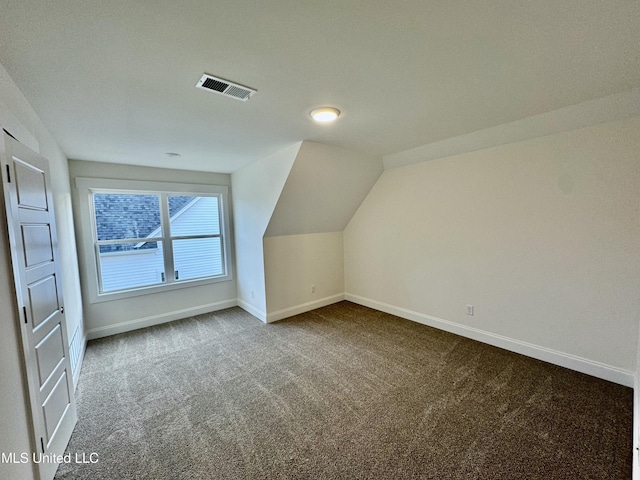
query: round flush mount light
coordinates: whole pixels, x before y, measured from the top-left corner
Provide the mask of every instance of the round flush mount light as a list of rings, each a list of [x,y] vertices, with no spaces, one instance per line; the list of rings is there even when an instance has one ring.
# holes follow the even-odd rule
[[[338,109],[331,107],[323,107],[314,109],[310,113],[311,117],[317,122],[322,123],[328,123],[332,122],[336,120],[340,114],[340,112]]]

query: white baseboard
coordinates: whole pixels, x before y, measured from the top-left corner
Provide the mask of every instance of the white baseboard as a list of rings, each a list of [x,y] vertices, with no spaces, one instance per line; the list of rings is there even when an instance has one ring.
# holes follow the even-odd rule
[[[296,315],[339,302],[345,299],[345,295],[343,293],[327,297],[291,307],[273,312],[267,315],[267,323],[271,323],[280,320]]]
[[[212,303],[164,313],[127,321],[111,325],[89,329],[86,333],[87,340],[89,340],[117,334],[164,323],[214,311],[237,306],[237,299],[231,299]]]
[[[537,359],[626,386],[635,387],[635,376],[634,372],[623,369],[529,343],[477,329],[435,317],[363,297],[354,294],[346,293],[344,298],[349,301],[439,329]]]
[[[237,300],[237,305],[241,308],[265,323],[267,323],[267,314],[251,304],[239,298]]]

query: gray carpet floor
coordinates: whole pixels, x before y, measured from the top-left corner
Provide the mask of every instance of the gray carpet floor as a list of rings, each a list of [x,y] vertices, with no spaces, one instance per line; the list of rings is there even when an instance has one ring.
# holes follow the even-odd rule
[[[267,326],[238,307],[89,342],[77,393],[79,420],[67,451],[73,454],[97,454],[98,463],[60,465],[56,479],[608,479],[631,479],[632,423],[632,390],[628,388],[453,335],[344,301]]]

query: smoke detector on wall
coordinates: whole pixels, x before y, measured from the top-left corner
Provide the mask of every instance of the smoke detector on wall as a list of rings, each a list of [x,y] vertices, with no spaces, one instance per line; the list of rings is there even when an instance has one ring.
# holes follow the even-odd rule
[[[195,87],[206,90],[239,100],[246,101],[250,99],[257,91],[257,90],[244,86],[219,78],[204,73]]]

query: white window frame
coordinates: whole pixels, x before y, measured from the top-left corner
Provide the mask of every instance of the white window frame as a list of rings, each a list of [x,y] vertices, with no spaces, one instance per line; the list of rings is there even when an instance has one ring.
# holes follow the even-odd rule
[[[105,179],[99,178],[76,178],[76,186],[79,190],[82,240],[83,253],[89,291],[89,303],[96,303],[190,287],[233,280],[233,260],[227,186],[191,184],[149,181]],[[169,196],[175,195],[192,196],[217,196],[219,200],[219,211],[223,274],[210,277],[185,280],[175,280],[172,274],[165,274],[165,283],[101,293],[97,233],[93,199],[93,193],[138,194],[148,194],[159,195],[161,203]],[[161,223],[167,227],[161,230],[161,236],[151,240],[163,242],[165,272],[173,272],[173,247],[172,240],[177,240],[183,237],[172,237],[169,227],[169,217],[168,206],[160,206]],[[196,238],[199,236],[190,236],[186,238]]]

